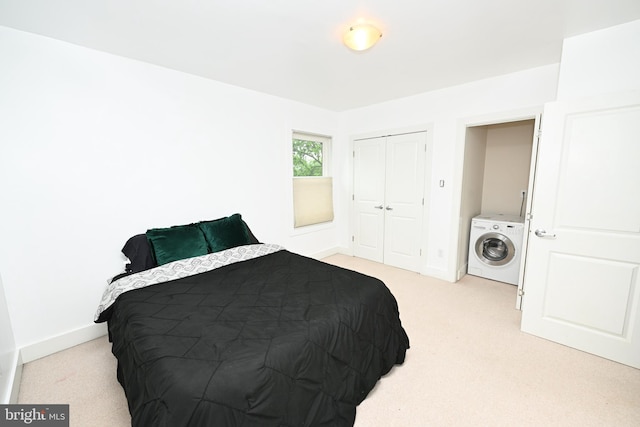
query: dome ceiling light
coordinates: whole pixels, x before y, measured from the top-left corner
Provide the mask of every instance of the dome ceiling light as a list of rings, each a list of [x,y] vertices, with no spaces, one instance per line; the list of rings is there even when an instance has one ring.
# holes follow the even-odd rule
[[[375,45],[382,36],[381,31],[373,25],[365,23],[358,23],[350,27],[343,37],[344,44],[351,49],[355,51],[363,51],[368,49]]]

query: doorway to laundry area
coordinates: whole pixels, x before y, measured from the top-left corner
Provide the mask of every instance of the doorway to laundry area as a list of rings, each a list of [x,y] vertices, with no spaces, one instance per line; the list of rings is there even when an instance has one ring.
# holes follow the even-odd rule
[[[457,280],[467,274],[472,219],[479,215],[502,215],[521,218],[524,225],[524,232],[522,249],[518,255],[521,264],[518,286],[522,286],[525,251],[527,240],[528,221],[527,214],[531,203],[530,194],[532,190],[540,115],[534,115],[527,118],[522,118],[467,125],[465,131],[458,239]],[[520,307],[520,294],[515,304]]]

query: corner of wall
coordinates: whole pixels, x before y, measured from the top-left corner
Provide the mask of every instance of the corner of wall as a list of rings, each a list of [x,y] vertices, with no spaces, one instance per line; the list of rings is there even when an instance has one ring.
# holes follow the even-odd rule
[[[24,364],[58,352],[101,337],[107,334],[107,327],[105,323],[99,324],[92,324],[49,338],[45,340],[27,345],[20,349],[20,356]]]
[[[339,253],[343,253],[344,248],[337,247],[333,247],[322,251],[311,254],[310,257],[319,260]]]
[[[456,281],[458,281],[467,274],[468,268],[468,262],[464,262],[459,268],[457,272],[456,279]]]
[[[16,352],[15,361],[16,359],[15,365],[15,369],[12,380],[11,384],[11,388],[9,398],[9,403],[13,404],[18,403],[19,392],[22,376],[23,363],[19,354],[19,352]]]
[[[0,391],[0,404],[12,404],[17,403],[22,373],[22,363],[18,349],[10,356],[11,361],[8,372],[2,372],[2,381],[4,390]]]
[[[452,273],[447,270],[440,269],[434,268],[425,268],[421,273],[421,274],[452,283],[456,282],[455,272]]]

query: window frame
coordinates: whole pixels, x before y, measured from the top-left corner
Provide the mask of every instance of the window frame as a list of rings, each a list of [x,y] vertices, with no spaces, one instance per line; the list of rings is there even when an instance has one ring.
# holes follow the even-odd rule
[[[329,136],[297,131],[292,131],[291,145],[294,139],[311,142],[322,143],[322,177],[331,177],[331,171],[329,166],[331,159],[331,148],[332,138]],[[299,178],[306,177],[304,176],[293,176]],[[292,175],[293,173],[293,167],[292,169]]]
[[[292,189],[293,215],[293,227],[295,231],[300,231],[314,227],[326,225],[333,222],[334,218],[333,195],[333,186],[331,152],[332,137],[328,136],[298,131],[292,131],[291,142],[291,156],[290,160],[293,191]],[[322,176],[295,176],[293,165],[293,143],[295,139],[305,141],[322,143]],[[313,195],[309,194],[310,191],[316,191]]]

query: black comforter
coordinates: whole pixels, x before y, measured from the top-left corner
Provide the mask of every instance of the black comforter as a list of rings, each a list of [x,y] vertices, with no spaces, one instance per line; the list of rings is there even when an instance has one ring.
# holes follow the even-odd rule
[[[118,376],[127,396],[133,426],[215,426],[352,426],[355,419],[355,408],[367,395],[382,375],[404,360],[410,342],[400,322],[396,300],[384,284],[377,279],[282,250],[277,252],[188,277],[127,292],[119,296],[106,315],[114,354],[118,360]]]

